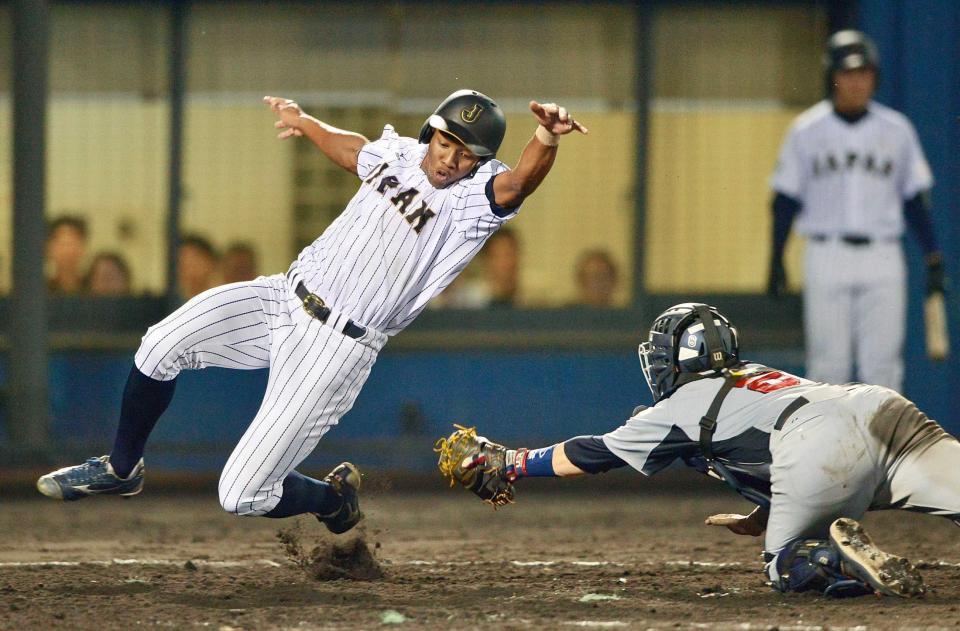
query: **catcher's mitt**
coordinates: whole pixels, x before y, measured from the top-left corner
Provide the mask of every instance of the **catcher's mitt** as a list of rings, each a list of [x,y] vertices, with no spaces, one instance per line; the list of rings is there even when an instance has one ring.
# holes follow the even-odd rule
[[[478,435],[475,428],[468,428],[458,425],[454,425],[457,429],[449,437],[437,439],[434,449],[439,455],[438,466],[442,475],[449,477],[451,486],[458,482],[495,508],[514,502],[514,488],[512,483],[517,478],[511,457],[515,452]]]

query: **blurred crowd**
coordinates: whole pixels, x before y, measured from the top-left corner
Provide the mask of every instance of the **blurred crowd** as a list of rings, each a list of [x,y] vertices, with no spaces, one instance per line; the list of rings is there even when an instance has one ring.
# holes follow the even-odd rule
[[[505,226],[490,237],[475,262],[456,278],[450,286],[431,303],[434,308],[480,309],[487,308],[511,308],[529,305],[523,298],[519,275],[522,251],[520,239],[514,230]],[[584,250],[578,258],[573,272],[576,285],[576,293],[569,306],[608,308],[618,306],[615,302],[615,294],[618,288],[619,273],[617,265],[609,252],[601,248]]]
[[[50,221],[47,233],[45,267],[48,288],[53,295],[128,296],[135,294],[130,266],[119,252],[107,250],[89,253],[87,222],[80,216],[64,215]],[[478,309],[528,306],[523,299],[519,275],[522,252],[520,239],[515,231],[506,226],[491,237],[476,261],[437,298],[434,308]],[[177,289],[182,302],[219,284],[250,280],[259,276],[257,252],[249,243],[235,241],[220,251],[204,235],[189,233],[181,236],[177,254]],[[573,271],[577,292],[569,306],[601,308],[614,307],[619,278],[618,266],[608,251],[597,247],[580,253]]]
[[[90,254],[87,223],[81,216],[65,215],[52,220],[48,225],[45,254],[45,274],[49,291],[58,295],[81,295],[102,297],[134,295],[133,281],[129,264],[119,252],[105,250]],[[251,245],[241,242],[231,243],[220,253],[204,235],[186,234],[181,237],[177,255],[177,290],[183,301],[217,285],[253,279],[259,275],[256,251]]]

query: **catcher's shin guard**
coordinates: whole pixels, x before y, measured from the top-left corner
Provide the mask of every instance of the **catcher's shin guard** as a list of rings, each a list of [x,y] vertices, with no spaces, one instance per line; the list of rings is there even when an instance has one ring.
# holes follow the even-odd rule
[[[801,592],[813,590],[836,597],[857,596],[873,593],[872,589],[864,582],[844,575],[841,569],[841,559],[839,553],[828,540],[814,539],[797,539],[789,544],[768,564],[767,571],[773,588],[781,592]]]
[[[876,547],[857,521],[847,518],[839,518],[831,524],[829,540],[811,539],[797,539],[786,546],[768,565],[767,571],[774,589],[783,592],[821,591],[826,595],[838,597],[865,595],[873,593],[905,597],[922,595],[926,589],[918,572],[906,559],[889,554]]]

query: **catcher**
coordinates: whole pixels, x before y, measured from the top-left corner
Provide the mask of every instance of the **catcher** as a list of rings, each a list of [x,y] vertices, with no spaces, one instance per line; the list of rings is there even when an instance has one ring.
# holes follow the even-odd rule
[[[650,476],[677,460],[722,481],[758,507],[749,515],[713,515],[705,523],[725,526],[735,533],[757,536],[765,532],[765,570],[774,588],[780,592],[818,590],[835,596],[874,593],[907,597],[924,594],[924,581],[908,561],[878,549],[857,521],[869,510],[896,508],[943,516],[955,520],[960,519],[960,482],[955,474],[955,463],[960,461],[960,443],[899,394],[888,388],[854,383],[841,386],[815,382],[740,359],[737,330],[715,307],[687,302],[667,309],[654,320],[648,339],[639,346],[640,362],[656,404],[637,408],[624,425],[602,436],[580,436],[542,449],[509,449],[477,435],[475,430],[459,427],[451,436],[437,441],[440,471],[497,507],[514,501],[514,484],[519,478],[592,474],[627,465]]]

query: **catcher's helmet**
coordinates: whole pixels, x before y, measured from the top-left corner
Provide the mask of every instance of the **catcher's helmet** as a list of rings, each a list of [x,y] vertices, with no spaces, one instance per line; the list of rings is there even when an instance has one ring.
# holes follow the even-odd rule
[[[647,341],[641,343],[638,350],[645,378],[656,402],[668,395],[679,385],[678,379],[682,373],[698,373],[710,370],[716,370],[735,365],[739,360],[739,350],[737,330],[716,308],[700,303],[682,303],[665,310],[654,320]]]
[[[832,73],[839,70],[851,70],[861,68],[869,68],[874,70],[879,78],[879,56],[876,46],[872,40],[862,32],[854,30],[843,30],[835,33],[829,38],[823,60],[828,91],[832,90]]]
[[[479,158],[491,158],[495,156],[502,142],[506,128],[506,120],[500,107],[486,95],[472,90],[460,90],[447,97],[427,119],[420,130],[419,142],[428,143],[432,135],[432,129],[437,129],[452,135]]]

